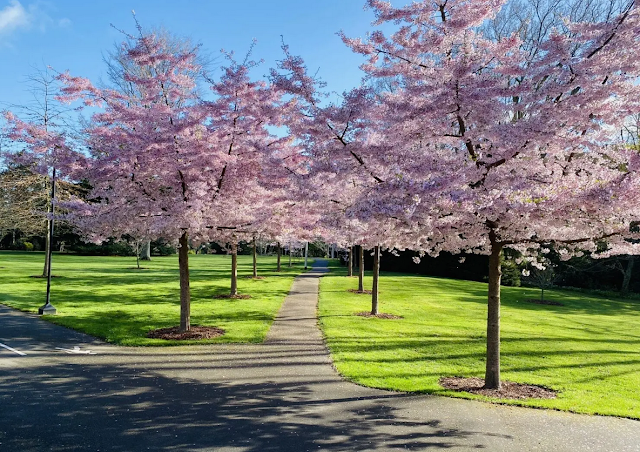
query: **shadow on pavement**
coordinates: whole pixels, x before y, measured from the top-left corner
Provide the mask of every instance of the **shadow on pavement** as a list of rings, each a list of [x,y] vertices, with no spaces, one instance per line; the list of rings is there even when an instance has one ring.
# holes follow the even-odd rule
[[[224,382],[203,382],[196,379],[167,377],[158,371],[138,368],[133,364],[59,362],[25,369],[21,375],[0,373],[0,450],[15,451],[108,450],[113,451],[154,450],[179,451],[206,450],[265,451],[348,450],[401,449],[405,450],[442,449],[456,447],[455,440],[479,435],[475,432],[444,428],[438,419],[414,420],[404,418],[387,402],[407,396],[400,394],[387,394],[353,397],[352,389],[341,395],[339,389],[330,395],[318,393],[315,388],[327,382],[316,378],[298,378],[294,381],[257,383],[241,378]],[[194,364],[192,368],[183,368],[183,375],[208,370]],[[470,448],[483,448],[478,444]]]

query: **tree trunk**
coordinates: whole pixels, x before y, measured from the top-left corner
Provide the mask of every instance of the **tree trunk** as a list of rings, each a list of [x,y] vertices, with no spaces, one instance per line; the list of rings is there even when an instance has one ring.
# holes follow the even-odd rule
[[[627,265],[624,272],[624,276],[621,288],[621,293],[625,295],[629,292],[629,287],[632,275],[634,265],[635,261],[635,256],[629,256],[627,259]]]
[[[144,261],[148,261],[151,260],[151,242],[150,240],[146,240],[143,244],[140,254],[140,259]]]
[[[188,256],[188,233],[185,229],[179,241],[180,248],[179,249],[180,286],[180,301],[181,305],[180,320],[180,332],[185,332],[190,330],[190,290]]]
[[[359,277],[358,287],[358,291],[360,292],[364,292],[363,277],[364,279],[364,249],[362,245],[360,245],[359,248],[359,272],[358,279]]]
[[[308,261],[308,242],[305,242],[304,255],[304,269],[306,270],[308,267],[307,263]]]
[[[256,239],[254,236],[253,241],[253,252],[252,250],[253,258],[253,278],[257,278],[257,248]]]
[[[491,252],[489,263],[488,307],[487,326],[487,347],[485,381],[485,388],[490,389],[500,389],[501,385],[500,378],[500,302],[501,264],[502,244],[497,242],[495,231],[490,230]]]
[[[277,272],[281,272],[281,260],[282,250],[280,242],[277,242]]]
[[[348,263],[348,276],[351,277],[353,276],[353,246],[350,246],[349,248]]]
[[[290,242],[289,247],[289,261],[288,266],[291,267],[292,267],[292,247]]]
[[[373,273],[372,298],[372,304],[371,315],[379,315],[378,300],[379,271],[380,267],[380,246],[375,246],[374,250]]]
[[[237,242],[235,238],[231,245],[231,279],[230,296],[234,296],[238,294],[237,285]]]
[[[136,259],[137,269],[140,269],[140,246],[138,241],[136,241],[136,249],[135,251],[136,255]]]

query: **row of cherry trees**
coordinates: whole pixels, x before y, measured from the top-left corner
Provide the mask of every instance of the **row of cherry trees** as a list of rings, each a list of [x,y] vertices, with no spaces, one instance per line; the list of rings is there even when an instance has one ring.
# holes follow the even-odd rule
[[[181,294],[180,330],[185,331],[190,329],[190,300],[188,254],[188,242],[216,241],[229,244],[233,259],[231,295],[237,295],[236,267],[237,241],[266,235],[275,239],[283,238],[283,219],[290,207],[291,172],[296,174],[303,160],[288,136],[275,136],[268,128],[282,126],[280,110],[289,108],[283,92],[264,82],[251,80],[248,73],[255,63],[248,61],[237,63],[231,54],[226,54],[228,64],[219,80],[207,80],[214,99],[205,101],[199,96],[196,76],[202,71],[197,62],[197,49],[176,50],[161,36],[146,34],[140,30],[139,37],[127,41],[124,54],[130,67],[143,68],[124,75],[136,97],[120,90],[95,88],[88,80],[63,74],[63,98],[69,102],[81,98],[87,105],[101,105],[102,111],[94,115],[86,133],[91,156],[78,160],[71,177],[88,179],[93,186],[92,197],[101,202],[81,204],[76,210],[76,220],[83,230],[96,234],[98,239],[126,233],[146,237],[178,238]]]
[[[22,139],[35,153],[54,152],[66,177],[88,180],[93,188],[89,202],[77,202],[72,219],[95,240],[125,234],[147,238],[163,237],[180,242],[181,330],[189,329],[188,241],[215,241],[228,244],[233,255],[238,241],[260,236],[282,243],[321,236],[328,242],[374,250],[373,312],[377,310],[379,249],[413,249],[436,256],[440,251],[490,254],[485,385],[490,389],[500,387],[500,265],[503,248],[513,248],[529,259],[553,246],[568,257],[583,251],[598,251],[600,255],[639,253],[633,226],[639,206],[638,152],[615,142],[625,118],[640,111],[639,64],[634,52],[640,35],[640,20],[635,1],[628,1],[617,13],[589,22],[563,21],[564,29],[537,35],[534,46],[515,31],[498,35],[486,32],[486,26],[509,6],[507,0],[443,0],[415,2],[399,9],[379,0],[367,1],[377,18],[375,26],[390,22],[395,32],[388,36],[375,29],[364,41],[343,36],[344,43],[365,57],[363,85],[343,94],[340,103],[329,103],[322,83],[310,75],[303,60],[283,45],[284,57],[265,82],[249,77],[255,62],[236,62],[230,53],[220,79],[206,78],[214,100],[203,100],[198,89],[198,49],[172,48],[164,37],[143,32],[125,42],[122,53],[128,67],[139,68],[123,75],[129,90],[98,88],[85,79],[62,73],[63,99],[99,107],[84,131],[88,153],[72,153],[61,136],[48,136],[41,126],[23,123],[9,114],[13,139]],[[238,289],[233,279],[231,295]]]
[[[346,44],[368,59],[362,67],[368,84],[345,94],[343,104],[320,107],[317,82],[308,75],[302,59],[288,55],[282,67],[287,73],[273,73],[277,85],[299,97],[300,114],[290,122],[294,135],[301,138],[313,165],[310,178],[321,189],[318,195],[335,208],[333,220],[343,240],[374,247],[374,276],[377,269],[380,248],[408,248],[435,255],[442,251],[490,254],[485,385],[489,388],[500,388],[500,286],[502,250],[508,246],[533,259],[553,246],[567,257],[586,251],[597,252],[599,256],[639,253],[634,226],[639,208],[638,152],[615,141],[625,119],[639,110],[639,60],[634,56],[640,34],[640,17],[634,0],[620,6],[619,14],[606,14],[601,21],[579,22],[564,21],[564,30],[551,30],[532,44],[524,42],[517,30],[498,39],[483,32],[483,25],[495,18],[509,2],[498,0],[416,2],[399,9],[381,0],[369,0],[368,5],[376,13],[378,25],[391,21],[397,30],[390,37],[376,30],[365,41],[342,36]],[[377,296],[374,277],[374,308]]]

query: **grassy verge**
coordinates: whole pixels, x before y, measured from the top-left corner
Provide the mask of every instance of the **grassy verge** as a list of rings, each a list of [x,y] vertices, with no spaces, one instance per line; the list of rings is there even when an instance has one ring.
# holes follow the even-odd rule
[[[297,261],[291,269],[283,259],[282,273],[276,273],[276,257],[258,257],[258,274],[267,278],[260,280],[242,278],[251,275],[251,256],[238,256],[239,292],[252,295],[251,299],[213,299],[214,295],[229,293],[230,257],[218,255],[190,255],[191,296],[191,325],[218,326],[227,332],[219,338],[200,341],[169,341],[145,338],[148,330],[179,325],[179,277],[177,257],[154,257],[152,261],[140,263],[147,269],[135,270],[135,258],[111,257],[88,257],[68,255],[53,255],[52,274],[60,276],[52,280],[52,303],[58,310],[57,316],[46,316],[49,321],[81,331],[116,344],[137,346],[232,342],[262,342],[296,275],[303,271],[303,263]],[[44,303],[46,280],[29,277],[41,273],[44,255],[40,253],[22,253],[2,252],[0,258],[0,303],[22,310],[34,312]]]
[[[640,419],[640,301],[605,298],[565,291],[548,291],[548,298],[564,305],[560,306],[536,305],[526,300],[539,297],[539,289],[503,287],[502,295],[502,379],[511,381],[541,385],[560,391],[558,399],[517,401],[499,400],[450,391],[439,386],[438,379],[444,376],[484,377],[486,322],[486,284],[465,281],[383,273],[380,282],[381,312],[404,316],[400,321],[357,317],[353,313],[370,309],[370,296],[353,294],[346,291],[357,287],[357,278],[346,278],[335,273],[321,280],[320,320],[337,369],[348,379],[367,386],[393,390],[421,392],[594,414],[612,415]],[[365,283],[370,287],[372,281],[368,276]]]

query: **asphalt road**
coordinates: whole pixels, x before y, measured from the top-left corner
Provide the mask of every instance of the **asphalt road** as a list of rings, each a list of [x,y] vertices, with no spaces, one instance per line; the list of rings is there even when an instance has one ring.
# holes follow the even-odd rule
[[[467,450],[508,451],[640,451],[640,421],[493,405],[464,400],[386,392],[361,387],[340,379],[333,367],[317,326],[316,311],[319,270],[298,278],[264,344],[158,348],[128,348],[109,346],[90,337],[45,322],[36,317],[0,306],[0,343],[21,353],[0,346],[0,451],[296,451]]]

